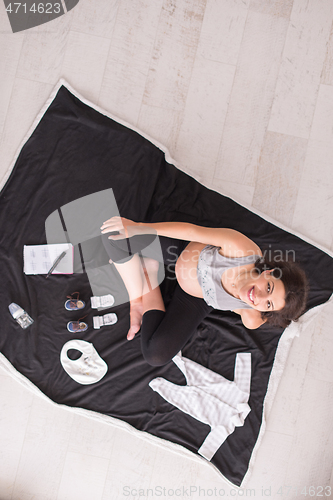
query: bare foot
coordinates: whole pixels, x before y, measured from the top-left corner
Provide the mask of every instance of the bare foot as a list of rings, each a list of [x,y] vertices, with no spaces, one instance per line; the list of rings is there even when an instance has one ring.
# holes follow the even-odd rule
[[[127,337],[128,340],[132,340],[135,336],[135,335],[139,330],[141,326],[142,320],[143,310],[142,299],[140,296],[140,298],[130,301],[130,328],[128,332]]]

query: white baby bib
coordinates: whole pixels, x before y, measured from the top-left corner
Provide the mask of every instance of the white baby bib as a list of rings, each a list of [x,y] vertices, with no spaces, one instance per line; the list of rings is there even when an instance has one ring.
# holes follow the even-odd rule
[[[104,360],[99,355],[93,345],[93,344],[82,340],[74,339],[64,344],[60,354],[60,360],[64,369],[70,377],[78,383],[86,385],[95,383],[102,379],[107,372],[108,367]],[[76,360],[68,358],[67,353],[71,348],[82,352],[82,356]]]

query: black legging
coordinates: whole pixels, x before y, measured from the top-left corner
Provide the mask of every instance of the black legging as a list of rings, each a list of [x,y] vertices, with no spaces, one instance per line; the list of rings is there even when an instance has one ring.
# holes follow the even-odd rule
[[[150,310],[143,314],[141,329],[141,347],[144,358],[151,366],[160,366],[169,362],[183,347],[196,331],[198,326],[213,308],[209,306],[202,298],[197,298],[185,293],[177,282],[175,291],[166,312],[158,310]],[[115,241],[108,239],[109,234],[105,234],[101,237],[106,250],[113,262],[123,263],[131,259],[135,253],[142,253],[147,257],[153,258],[161,262],[171,270],[176,263],[178,257],[189,242],[185,241],[152,235],[143,235]],[[149,245],[158,237],[161,246],[163,258],[160,253],[156,251],[156,245],[152,250]]]

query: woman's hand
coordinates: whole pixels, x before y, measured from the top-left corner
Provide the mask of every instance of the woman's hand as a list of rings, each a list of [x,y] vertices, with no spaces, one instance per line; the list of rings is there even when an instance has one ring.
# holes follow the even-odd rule
[[[114,232],[118,232],[120,234],[113,234],[109,236],[109,239],[116,240],[121,239],[128,238],[136,234],[135,229],[140,225],[135,222],[125,218],[117,216],[115,216],[102,223],[101,230],[102,234]]]

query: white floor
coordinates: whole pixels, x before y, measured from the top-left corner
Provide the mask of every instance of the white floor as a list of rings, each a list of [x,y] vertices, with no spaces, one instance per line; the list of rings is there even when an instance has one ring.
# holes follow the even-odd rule
[[[0,159],[0,179],[5,177],[19,145],[56,82],[62,76],[87,98],[157,139],[167,147],[179,167],[206,185],[262,212],[333,251],[333,0],[81,0],[69,14],[40,27],[12,35],[3,2],[0,2]],[[114,427],[79,416],[39,398],[0,371],[0,500],[91,500],[165,498],[221,498],[233,495],[232,488],[203,461],[178,455]],[[332,486],[333,446],[333,373],[331,361],[333,346],[332,324],[333,308],[332,302],[293,344],[274,404],[267,418],[267,430],[258,453],[251,478],[238,496],[279,499],[302,499],[329,494],[328,484]]]

